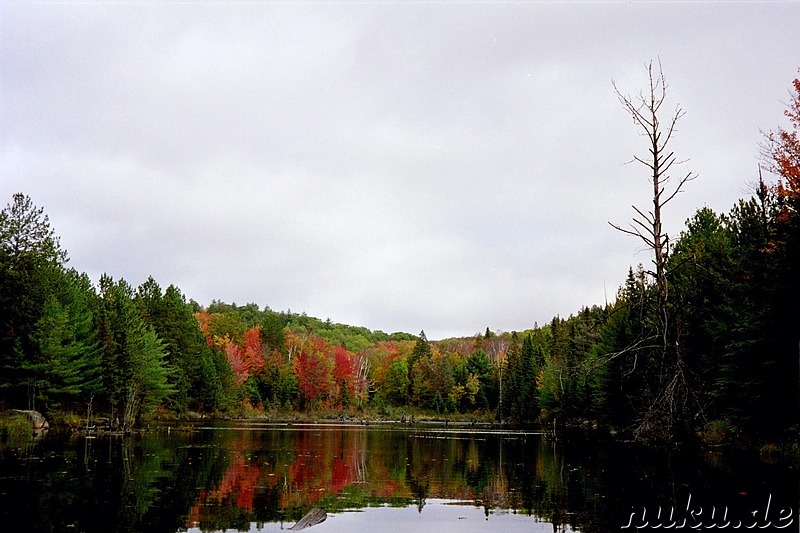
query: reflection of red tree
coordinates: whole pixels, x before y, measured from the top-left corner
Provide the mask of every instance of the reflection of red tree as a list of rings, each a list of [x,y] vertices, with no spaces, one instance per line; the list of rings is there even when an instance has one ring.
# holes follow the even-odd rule
[[[359,465],[363,460],[363,446],[359,446],[359,433],[347,431],[323,431],[318,433],[306,432],[297,441],[297,459],[289,465],[288,478],[291,482],[291,491],[300,493],[311,502],[316,502],[329,491],[333,493],[339,493],[358,479]],[[288,498],[290,494],[283,495]]]
[[[230,452],[230,464],[217,486],[200,494],[197,502],[189,515],[189,524],[193,526],[203,522],[203,518],[211,515],[220,507],[232,505],[252,513],[254,499],[259,488],[280,486],[279,505],[284,508],[307,506],[333,494],[338,494],[354,485],[359,485],[372,496],[388,498],[411,496],[403,480],[392,480],[387,467],[397,459],[380,453],[367,459],[367,435],[365,430],[351,430],[320,428],[320,430],[300,432],[292,441],[277,443],[278,448],[290,445],[291,460],[279,459],[275,465],[259,458],[259,448],[264,444],[254,437],[255,433],[243,432],[239,438],[226,444]]]
[[[253,505],[253,499],[260,474],[258,466],[249,464],[241,453],[235,452],[230,465],[219,485],[217,489],[209,493],[207,499],[219,501],[235,494],[236,502],[236,506],[241,508],[252,509]]]
[[[345,488],[350,485],[353,479],[353,466],[351,462],[337,457],[333,459],[330,467],[331,479],[331,491],[335,493],[339,493]]]
[[[235,502],[235,506],[252,511],[255,493],[261,473],[258,466],[250,463],[240,451],[231,451],[231,463],[217,487],[209,491],[203,490],[189,514],[188,521],[189,526],[195,526],[201,523],[210,506],[221,506],[233,497]]]

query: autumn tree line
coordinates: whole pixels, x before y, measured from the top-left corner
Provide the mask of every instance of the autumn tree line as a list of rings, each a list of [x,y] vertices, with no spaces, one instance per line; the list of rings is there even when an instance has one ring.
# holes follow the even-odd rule
[[[127,427],[156,412],[232,415],[302,412],[399,416],[407,413],[472,414],[519,424],[601,426],[642,440],[667,441],[700,435],[710,444],[789,438],[800,442],[800,140],[800,80],[795,80],[787,115],[793,128],[765,133],[762,164],[772,181],[759,178],[751,196],[739,200],[726,214],[702,207],[689,219],[680,235],[663,246],[657,277],[646,264],[630,269],[612,304],[588,307],[522,332],[485,331],[470,338],[429,341],[424,334],[386,333],[249,304],[242,306],[216,301],[203,308],[173,285],[163,288],[151,277],[137,287],[104,274],[96,285],[84,274],[68,267],[68,259],[43,209],[23,194],[16,194],[0,214],[0,407],[59,412],[104,413]]]

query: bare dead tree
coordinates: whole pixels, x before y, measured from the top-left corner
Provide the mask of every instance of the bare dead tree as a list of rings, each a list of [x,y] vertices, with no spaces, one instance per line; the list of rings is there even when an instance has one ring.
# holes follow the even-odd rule
[[[610,223],[617,230],[640,239],[653,251],[653,260],[654,270],[645,271],[655,280],[662,340],[666,351],[668,325],[667,307],[668,289],[665,266],[669,245],[668,238],[662,226],[662,209],[682,190],[684,185],[698,176],[692,172],[685,173],[676,183],[671,183],[670,169],[678,162],[669,146],[678,121],[686,114],[679,105],[663,124],[659,116],[666,98],[667,84],[659,61],[657,73],[651,60],[647,67],[649,82],[649,92],[641,92],[634,98],[621,92],[614,81],[612,83],[619,100],[648,141],[648,156],[642,157],[634,154],[634,160],[650,170],[650,181],[653,189],[652,210],[645,212],[635,205],[632,206],[636,214],[629,229]]]
[[[654,280],[656,296],[657,336],[660,340],[661,359],[660,388],[654,400],[642,417],[637,432],[643,434],[658,427],[670,433],[691,393],[686,380],[685,365],[681,355],[678,337],[669,319],[669,288],[666,270],[666,263],[669,250],[669,240],[662,224],[662,212],[665,206],[681,192],[685,184],[698,176],[691,171],[674,180],[670,173],[674,167],[684,162],[677,159],[670,146],[678,121],[686,114],[679,105],[662,120],[668,88],[660,61],[656,66],[652,61],[647,66],[649,87],[634,97],[621,92],[616,83],[612,82],[617,97],[647,142],[648,150],[645,156],[634,155],[633,161],[637,162],[649,169],[649,180],[652,186],[652,209],[643,209],[633,204],[635,215],[627,228],[610,222],[608,223],[617,230],[640,239],[653,253],[653,269],[644,271]]]

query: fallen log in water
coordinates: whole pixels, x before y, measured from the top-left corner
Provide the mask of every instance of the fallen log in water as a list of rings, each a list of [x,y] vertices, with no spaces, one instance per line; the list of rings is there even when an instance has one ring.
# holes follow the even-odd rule
[[[289,529],[293,531],[299,531],[316,525],[325,521],[327,517],[327,513],[321,508],[313,508],[294,525]]]

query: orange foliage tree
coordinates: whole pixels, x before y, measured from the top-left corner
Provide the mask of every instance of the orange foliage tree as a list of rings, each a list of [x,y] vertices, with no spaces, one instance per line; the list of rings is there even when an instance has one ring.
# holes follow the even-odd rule
[[[788,130],[782,128],[766,133],[766,144],[764,148],[764,155],[770,171],[781,177],[776,187],[778,196],[786,201],[785,208],[793,210],[796,214],[800,208],[800,138],[798,134],[800,127],[800,78],[793,80],[794,93],[791,94],[791,99],[784,113],[790,122],[792,129]],[[788,214],[784,212],[784,217]]]
[[[264,368],[265,360],[262,345],[260,331],[260,327],[256,326],[244,333],[243,338],[243,359],[245,367],[250,374],[257,373]]]

